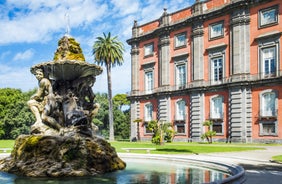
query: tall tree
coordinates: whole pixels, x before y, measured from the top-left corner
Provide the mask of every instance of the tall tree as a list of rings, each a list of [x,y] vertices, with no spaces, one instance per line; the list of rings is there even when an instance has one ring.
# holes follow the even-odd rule
[[[118,40],[117,36],[111,37],[111,33],[109,32],[107,36],[104,32],[103,35],[105,37],[97,37],[95,42],[93,46],[93,53],[95,61],[99,65],[103,66],[104,64],[106,67],[107,74],[108,88],[108,92],[109,114],[109,125],[110,131],[109,140],[112,141],[114,140],[114,133],[113,116],[113,112],[112,91],[111,70],[111,68],[116,66],[117,65],[122,65],[123,61],[123,56],[124,48],[123,43]]]
[[[30,97],[34,92],[34,90],[32,91],[23,93],[21,90],[9,88],[1,88],[0,91],[0,139],[15,139],[18,135],[23,134],[28,134],[30,130],[30,126],[35,122],[34,117],[27,105],[27,103],[26,103]]]

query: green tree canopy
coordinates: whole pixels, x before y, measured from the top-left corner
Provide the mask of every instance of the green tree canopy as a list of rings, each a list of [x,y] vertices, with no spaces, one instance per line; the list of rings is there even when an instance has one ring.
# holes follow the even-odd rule
[[[115,137],[118,139],[127,139],[129,138],[130,128],[130,117],[129,110],[122,111],[120,108],[120,104],[119,101],[115,101],[115,99],[119,99],[114,96],[113,100],[114,104],[113,108],[114,120]],[[107,94],[105,93],[96,93],[95,101],[100,104],[100,108],[96,117],[93,119],[93,123],[97,126],[98,126],[100,134],[107,139],[109,135],[109,118],[108,114],[109,112],[109,108],[107,100]],[[122,93],[121,96],[125,96]],[[130,102],[126,102],[124,103],[128,103]]]
[[[7,88],[4,88],[0,89],[0,138],[3,139],[15,139],[18,135],[23,134],[28,134],[30,130],[30,126],[35,122],[33,115],[29,109],[27,105],[27,102],[31,95],[32,94],[33,94],[35,90],[24,93],[21,90],[17,89]]]

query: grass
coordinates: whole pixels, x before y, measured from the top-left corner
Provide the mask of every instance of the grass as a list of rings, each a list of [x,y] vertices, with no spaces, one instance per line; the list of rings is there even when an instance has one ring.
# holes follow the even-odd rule
[[[201,143],[194,143],[180,142],[166,143],[163,145],[157,145],[153,144],[150,142],[131,142],[113,141],[115,142],[111,142],[111,145],[116,148],[116,151],[121,153],[125,153],[127,151],[120,149],[123,148],[156,148],[156,150],[153,150],[149,153],[156,154],[197,154],[204,153],[227,152],[235,152],[252,150],[263,149],[265,149],[264,148],[259,147],[264,145],[260,144],[254,144],[232,143],[233,144],[220,143],[214,142],[213,144]],[[0,148],[13,148],[15,140],[0,140]],[[133,150],[130,152],[135,153],[146,153],[146,150]],[[282,162],[282,155],[280,158]]]
[[[122,153],[126,152],[127,151],[120,149],[123,148],[156,148],[156,150],[152,150],[151,153],[156,154],[196,154],[205,153],[226,152],[233,152],[244,151],[262,149],[264,148],[257,147],[254,145],[233,144],[218,143],[214,144],[194,143],[180,143],[176,142],[172,143],[166,143],[163,145],[155,145],[150,142],[111,142],[111,145],[116,148],[116,151]],[[146,153],[146,151],[144,150],[133,150],[130,152],[135,153]]]
[[[11,148],[12,149],[14,145],[15,140],[0,140],[0,148]],[[11,152],[9,149],[7,152]],[[1,149],[0,153],[3,152]]]
[[[276,155],[278,156],[273,156],[272,159],[273,160],[277,162],[282,163],[282,155]]]

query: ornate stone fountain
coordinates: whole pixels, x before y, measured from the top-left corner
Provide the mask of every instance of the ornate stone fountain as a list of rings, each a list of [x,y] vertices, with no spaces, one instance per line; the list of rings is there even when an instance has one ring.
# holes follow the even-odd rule
[[[94,64],[90,64],[86,62],[79,44],[71,37],[66,35],[58,41],[58,47],[55,53],[53,61],[41,63],[31,67],[31,73],[35,75],[39,82],[39,86],[37,91],[28,102],[29,107],[36,117],[36,121],[31,128],[31,135],[22,135],[17,138],[11,156],[0,161],[0,170],[20,175],[35,177],[54,177],[77,176],[85,176],[125,169],[126,165],[118,156],[114,148],[105,140],[95,135],[96,128],[92,123],[92,119],[97,113],[100,105],[94,102],[95,96],[92,90],[97,75],[102,74],[102,68]]]

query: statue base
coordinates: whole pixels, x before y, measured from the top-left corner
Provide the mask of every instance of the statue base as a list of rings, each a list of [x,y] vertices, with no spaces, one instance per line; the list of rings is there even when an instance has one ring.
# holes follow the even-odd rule
[[[14,147],[10,157],[0,160],[0,170],[5,172],[32,177],[57,177],[80,176],[88,176],[125,169],[126,163],[119,158],[114,148],[105,140],[94,136],[90,137],[78,136],[63,136],[41,135],[21,135],[16,140]]]

